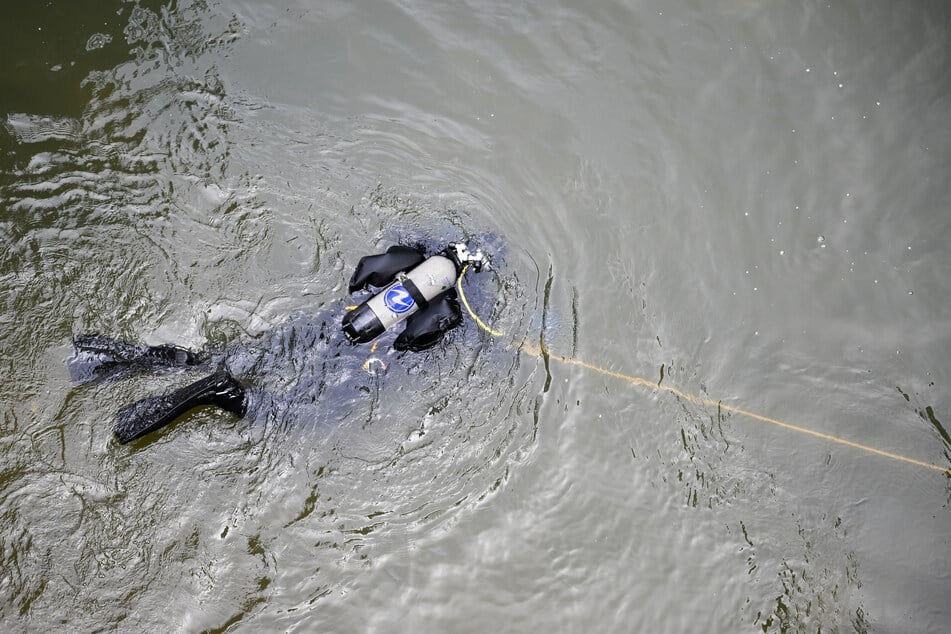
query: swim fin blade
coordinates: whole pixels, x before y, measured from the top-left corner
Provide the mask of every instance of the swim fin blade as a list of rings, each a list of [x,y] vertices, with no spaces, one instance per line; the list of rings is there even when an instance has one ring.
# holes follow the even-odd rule
[[[149,397],[122,408],[117,414],[114,431],[120,443],[124,444],[166,426],[191,409],[205,405],[216,405],[243,418],[247,408],[245,389],[224,369],[207,377],[167,394]]]
[[[85,383],[102,379],[123,377],[132,374],[145,371],[195,366],[205,362],[209,355],[203,352],[196,352],[169,344],[154,346],[141,346],[98,334],[82,334],[74,337],[73,342],[74,352],[67,362],[72,379],[77,383]]]

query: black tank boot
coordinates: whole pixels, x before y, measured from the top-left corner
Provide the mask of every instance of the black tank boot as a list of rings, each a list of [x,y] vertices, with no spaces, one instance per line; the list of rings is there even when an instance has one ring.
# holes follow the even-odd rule
[[[247,408],[246,390],[224,369],[171,393],[147,398],[122,408],[117,415],[114,431],[120,443],[126,443],[167,425],[191,409],[205,405],[215,405],[240,417],[245,415]]]

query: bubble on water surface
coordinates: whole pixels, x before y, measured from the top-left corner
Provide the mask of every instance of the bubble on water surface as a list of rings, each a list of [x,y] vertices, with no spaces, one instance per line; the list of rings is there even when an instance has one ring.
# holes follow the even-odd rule
[[[87,40],[86,47],[87,52],[103,48],[112,41],[111,35],[103,33],[95,33]]]

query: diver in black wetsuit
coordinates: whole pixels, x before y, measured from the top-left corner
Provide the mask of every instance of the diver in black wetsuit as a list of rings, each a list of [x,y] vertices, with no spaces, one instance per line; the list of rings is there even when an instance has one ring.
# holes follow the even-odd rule
[[[354,344],[367,343],[405,320],[407,325],[392,344],[397,351],[421,351],[436,345],[445,333],[461,324],[462,316],[453,285],[467,267],[479,271],[486,260],[480,251],[471,254],[463,243],[453,243],[443,251],[427,258],[421,249],[404,246],[391,246],[384,254],[362,257],[350,281],[349,291],[379,291],[345,314],[341,325],[347,339]],[[274,353],[267,345],[237,354],[218,356],[205,352],[196,352],[172,345],[139,346],[99,335],[79,335],[74,338],[74,354],[68,362],[74,381],[83,382],[169,368],[199,367],[206,364],[218,366],[210,375],[170,393],[149,397],[124,407],[117,414],[114,432],[121,443],[129,442],[166,425],[193,408],[205,405],[215,405],[240,417],[247,413],[253,394],[233,376],[232,371],[242,372],[256,366],[260,356]],[[327,355],[330,337],[326,322],[307,318],[280,327],[273,345],[286,353],[292,340],[298,349],[304,343],[308,351],[292,354],[290,374],[326,372],[335,355]],[[313,395],[299,395],[314,401]]]

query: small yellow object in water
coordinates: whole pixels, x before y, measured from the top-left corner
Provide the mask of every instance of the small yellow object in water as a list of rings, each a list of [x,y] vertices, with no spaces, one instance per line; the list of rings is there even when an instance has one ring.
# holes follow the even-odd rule
[[[387,364],[377,357],[371,357],[365,361],[362,367],[364,371],[371,376],[376,376],[376,375],[385,373],[389,370]]]

